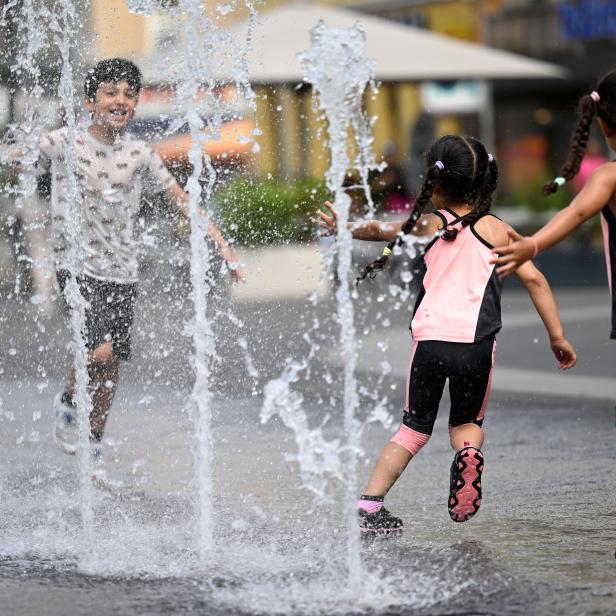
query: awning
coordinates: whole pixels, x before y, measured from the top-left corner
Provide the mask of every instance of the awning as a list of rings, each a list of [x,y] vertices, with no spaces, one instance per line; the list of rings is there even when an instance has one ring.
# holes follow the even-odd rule
[[[248,60],[249,79],[256,84],[297,83],[303,79],[303,73],[297,54],[309,48],[309,31],[322,19],[328,27],[349,28],[359,21],[363,26],[367,37],[366,56],[376,61],[376,79],[387,82],[486,79],[539,78],[557,78],[566,76],[566,71],[561,67],[483,45],[467,42],[369,15],[322,5],[297,5],[293,4],[259,13]],[[187,75],[185,60],[179,50],[170,51],[167,47],[164,59],[157,57],[144,59],[142,63],[146,80],[150,82],[164,81],[175,82]],[[216,52],[220,57],[218,78],[233,79],[229,58],[237,60],[238,50],[244,48],[248,22],[231,26],[230,36]]]

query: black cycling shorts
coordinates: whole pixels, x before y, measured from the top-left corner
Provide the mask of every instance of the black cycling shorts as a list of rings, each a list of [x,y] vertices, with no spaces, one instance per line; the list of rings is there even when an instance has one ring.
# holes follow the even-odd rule
[[[407,398],[402,424],[418,432],[431,435],[446,381],[449,380],[449,389],[451,401],[449,424],[450,428],[467,423],[482,425],[484,414],[489,398],[495,346],[494,338],[474,343],[460,343],[444,341],[419,341],[414,344],[407,383]]]
[[[117,359],[129,360],[131,356],[131,333],[137,289],[136,283],[119,283],[100,280],[87,276],[77,278],[81,294],[87,303],[85,310],[85,329],[83,337],[88,350],[92,350],[109,341],[113,343],[113,354]],[[66,294],[66,284],[71,274],[66,270],[59,270],[57,274],[57,279],[67,307]]]

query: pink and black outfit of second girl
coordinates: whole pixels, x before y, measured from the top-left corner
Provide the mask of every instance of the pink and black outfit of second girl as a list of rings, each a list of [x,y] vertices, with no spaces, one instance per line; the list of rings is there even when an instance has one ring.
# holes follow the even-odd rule
[[[443,221],[443,227],[455,227],[459,232],[454,242],[438,238],[427,249],[423,257],[423,283],[417,299],[411,326],[413,341],[407,384],[407,395],[402,425],[392,440],[414,455],[425,445],[431,436],[445,384],[448,379],[451,402],[449,421],[449,430],[470,422],[482,426],[490,394],[496,335],[501,328],[501,299],[502,283],[496,275],[491,250],[493,246],[478,234],[474,224],[464,227],[459,224],[461,218],[452,211],[445,209],[435,212]],[[483,454],[476,448],[468,446],[457,453],[451,466],[451,481],[448,505],[450,516],[456,521],[464,521],[476,513],[481,502],[481,475],[483,468]]]

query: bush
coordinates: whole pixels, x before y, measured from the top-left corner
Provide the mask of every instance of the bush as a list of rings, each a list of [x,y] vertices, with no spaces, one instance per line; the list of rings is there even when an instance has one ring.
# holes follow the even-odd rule
[[[315,237],[315,224],[313,220],[319,205],[330,196],[323,182],[304,179],[289,183],[283,183],[272,180],[262,180],[255,178],[238,178],[218,190],[214,197],[217,209],[217,220],[226,235],[242,245],[252,246],[293,242],[304,242]]]

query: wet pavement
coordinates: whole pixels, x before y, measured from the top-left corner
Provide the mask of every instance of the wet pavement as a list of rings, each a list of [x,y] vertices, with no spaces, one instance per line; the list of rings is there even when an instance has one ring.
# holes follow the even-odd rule
[[[133,361],[122,368],[121,383],[106,434],[107,467],[116,485],[94,490],[95,539],[85,544],[81,531],[77,462],[56,449],[51,439],[51,400],[60,387],[66,363],[67,330],[57,311],[39,318],[36,305],[5,297],[0,318],[2,332],[0,438],[5,463],[0,467],[0,605],[6,614],[311,614],[612,614],[616,603],[616,480],[612,471],[616,438],[614,402],[608,390],[616,368],[616,344],[608,342],[609,312],[605,288],[558,291],[566,328],[580,355],[575,388],[551,381],[549,396],[544,382],[556,372],[540,325],[522,291],[510,290],[504,294],[505,329],[499,337],[497,361],[502,375],[487,415],[483,507],[474,519],[460,526],[449,519],[446,506],[452,452],[448,446],[445,399],[433,438],[392,490],[386,506],[406,522],[403,536],[362,543],[363,574],[360,593],[349,596],[342,501],[345,486],[334,470],[322,472],[323,502],[317,505],[301,479],[295,434],[276,417],[264,423],[259,419],[265,382],[279,377],[288,358],[303,359],[316,344],[319,352],[293,387],[301,395],[310,430],[327,444],[341,438],[340,370],[331,298],[316,304],[297,298],[232,301],[222,285],[213,306],[220,314],[215,329],[220,350],[213,374],[215,550],[204,570],[198,561],[193,456],[194,439],[189,400],[192,381],[189,301],[185,273],[180,269],[164,275],[144,276],[137,311]],[[408,349],[408,309],[370,289],[357,300],[357,325],[362,342],[359,376],[362,420],[382,406],[390,419],[365,426],[359,483],[365,482],[380,448],[395,429],[402,400]]]

